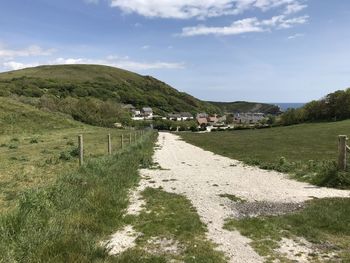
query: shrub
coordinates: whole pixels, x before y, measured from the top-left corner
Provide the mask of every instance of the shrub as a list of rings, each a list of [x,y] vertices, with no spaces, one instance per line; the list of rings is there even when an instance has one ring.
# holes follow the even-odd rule
[[[13,143],[12,143],[10,144],[9,144],[8,148],[11,149],[18,149],[18,145]]]
[[[67,145],[74,146],[74,142],[73,141],[69,141],[68,140]]]
[[[31,144],[35,144],[39,143],[38,139],[36,138],[32,138],[30,141]]]
[[[64,161],[68,161],[71,160],[72,156],[71,157],[70,153],[66,152],[61,152],[59,156],[59,159]]]
[[[320,165],[320,170],[317,174],[312,180],[312,183],[317,184],[315,185],[322,186],[340,188],[349,188],[350,186],[350,177],[348,172],[340,171],[338,169],[336,162],[325,162]]]
[[[79,155],[79,149],[80,148],[76,147],[72,149],[71,149],[69,153],[70,155],[70,156],[74,157],[78,157]]]

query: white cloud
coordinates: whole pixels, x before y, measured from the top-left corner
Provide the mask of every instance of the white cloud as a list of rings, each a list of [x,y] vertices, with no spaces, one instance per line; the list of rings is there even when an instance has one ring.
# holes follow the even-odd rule
[[[149,45],[145,45],[141,47],[142,49],[146,50],[150,48],[150,46]]]
[[[33,64],[25,63],[18,62],[12,61],[8,61],[10,62],[5,62],[3,63],[3,67],[10,70],[17,70],[29,67],[34,67],[39,65],[39,63],[31,63]]]
[[[220,27],[209,27],[202,25],[197,26],[193,27],[189,27],[183,28],[181,36],[185,36],[208,35],[212,34],[217,35],[235,35],[245,33],[256,32],[260,32],[264,31],[264,29],[258,25],[258,21],[257,18],[246,18],[248,19],[244,19],[233,22],[230,26]]]
[[[182,19],[197,18],[201,19],[211,17],[216,17],[226,15],[233,15],[243,13],[244,11],[257,9],[265,11],[275,8],[282,7],[286,8],[285,14],[295,13],[304,9],[307,5],[302,5],[299,0],[146,0],[111,0],[111,7],[116,7],[127,13],[135,13],[147,17],[153,18],[157,17],[162,18],[169,18]]]
[[[46,50],[42,48],[39,46],[34,45],[23,49],[8,49],[0,47],[0,58],[5,58],[9,59],[17,57],[21,57],[38,56],[47,56],[51,55],[56,51],[53,49],[48,49]]]
[[[304,5],[297,2],[293,2],[295,3],[292,3],[286,6],[286,9],[284,13],[286,15],[288,15],[300,12],[301,11],[306,8],[307,8],[307,5]]]
[[[290,36],[289,35],[287,39],[291,40],[302,37],[305,35],[303,34],[298,33],[296,34]]]
[[[161,61],[151,62],[146,62],[134,61],[127,57],[111,56],[106,57],[108,58],[102,59],[74,58],[58,58],[52,61],[49,61],[45,63],[41,63],[37,62],[33,63],[23,63],[15,61],[11,61],[2,63],[3,67],[8,70],[16,70],[24,68],[37,66],[45,64],[46,65],[71,64],[91,64],[104,65],[121,68],[134,71],[140,71],[156,69],[182,69],[185,67],[185,63],[162,62]]]
[[[273,29],[283,29],[290,28],[294,26],[299,24],[303,24],[307,22],[309,17],[307,16],[303,16],[292,18],[287,18],[284,14],[279,16],[275,16],[270,19],[264,20],[259,20],[255,17],[234,21],[231,25],[222,27],[212,27],[201,25],[193,27],[186,27],[182,29],[182,33],[180,35],[185,37],[203,35],[235,35],[247,33],[258,32],[262,32],[269,31]]]
[[[139,70],[164,69],[181,69],[185,67],[184,63],[160,62],[161,61],[153,62],[141,62],[132,60],[128,57],[109,56],[105,59],[99,59],[73,58],[67,58],[69,59],[59,58],[49,64],[95,64],[106,65],[131,70]]]

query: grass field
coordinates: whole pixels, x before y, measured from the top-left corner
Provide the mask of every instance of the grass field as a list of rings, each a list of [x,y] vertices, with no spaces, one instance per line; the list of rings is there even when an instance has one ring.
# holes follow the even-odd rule
[[[128,136],[131,131],[124,131],[113,129],[100,128],[82,124],[72,120],[63,115],[40,111],[30,106],[8,99],[0,98],[0,201],[0,212],[13,207],[21,194],[24,190],[49,184],[63,172],[78,169],[77,148],[77,136],[82,133],[84,137],[84,151],[87,159],[103,156],[107,153],[107,134],[111,133],[112,139],[112,146],[114,151],[118,150],[121,146],[121,134],[125,134],[125,145],[128,144]],[[134,134],[132,138],[134,141]]]
[[[305,124],[292,126],[253,130],[241,130],[226,132],[217,132],[200,134],[194,133],[182,133],[181,136],[188,142],[213,152],[219,154],[267,169],[274,169],[283,172],[288,172],[293,174],[299,179],[312,182],[319,185],[327,185],[341,188],[350,186],[350,175],[336,172],[334,162],[337,158],[337,136],[341,134],[350,135],[350,120],[338,122],[326,123]],[[328,182],[333,175],[337,176],[337,181]]]

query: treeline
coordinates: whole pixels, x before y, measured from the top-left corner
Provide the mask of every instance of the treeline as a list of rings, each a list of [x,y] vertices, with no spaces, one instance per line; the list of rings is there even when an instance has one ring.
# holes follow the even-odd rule
[[[288,125],[297,124],[305,122],[324,121],[335,121],[349,119],[350,117],[350,88],[345,90],[339,90],[333,93],[329,94],[322,99],[308,103],[304,107],[297,109],[290,109],[281,115],[279,121],[281,125]]]

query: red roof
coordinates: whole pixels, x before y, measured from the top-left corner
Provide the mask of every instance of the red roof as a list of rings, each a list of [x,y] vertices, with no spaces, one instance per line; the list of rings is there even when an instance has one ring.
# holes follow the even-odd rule
[[[207,118],[197,118],[197,122],[201,125],[202,124],[207,124],[208,123]]]

